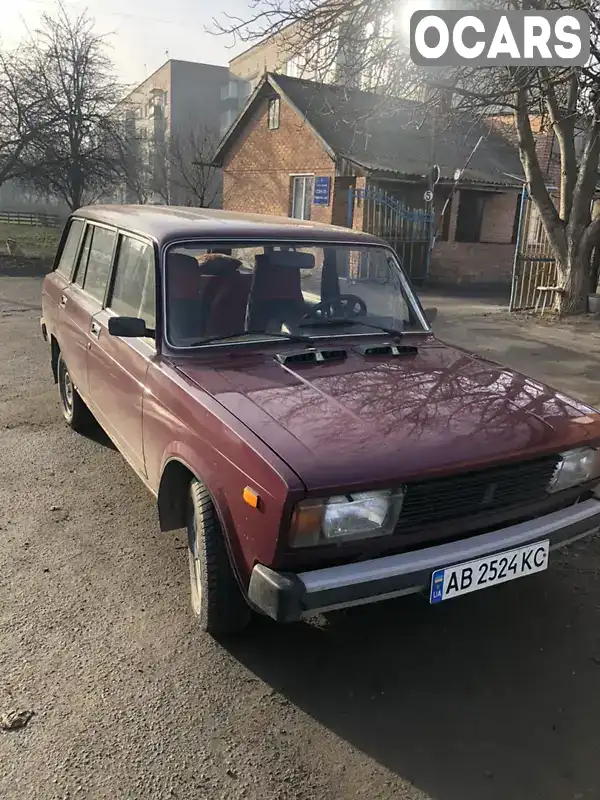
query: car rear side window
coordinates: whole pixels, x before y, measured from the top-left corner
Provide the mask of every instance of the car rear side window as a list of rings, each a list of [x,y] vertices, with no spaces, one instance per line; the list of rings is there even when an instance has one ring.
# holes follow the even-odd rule
[[[83,289],[100,302],[103,301],[110,274],[114,245],[116,237],[116,231],[105,228],[93,226],[92,236],[85,276],[83,280]]]
[[[155,309],[156,285],[154,248],[150,244],[122,234],[120,239],[113,285],[109,306],[112,311],[119,315],[143,318],[148,328],[155,329]]]
[[[80,239],[84,224],[83,220],[78,219],[74,219],[70,221],[66,238],[60,257],[59,261],[56,267],[56,271],[65,278],[70,279],[74,266]]]

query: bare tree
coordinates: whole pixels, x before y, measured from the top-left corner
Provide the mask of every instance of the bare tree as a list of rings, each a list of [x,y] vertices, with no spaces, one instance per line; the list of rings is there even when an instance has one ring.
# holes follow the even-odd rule
[[[30,167],[36,161],[37,149],[34,145],[50,129],[53,119],[48,107],[48,99],[40,88],[31,55],[24,47],[10,52],[0,52],[0,186],[8,180],[23,178],[26,170],[26,165]]]
[[[159,198],[164,204],[187,205],[201,207],[215,206],[220,199],[221,189],[220,170],[212,162],[218,138],[216,131],[191,124],[173,132],[166,140],[155,141],[144,138],[132,131],[123,136],[120,157],[120,169],[121,179],[129,194],[139,203],[144,204]]]
[[[28,46],[29,57],[34,65],[40,93],[46,98],[47,110],[53,123],[35,138],[34,146],[37,158],[28,171],[28,180],[40,190],[61,197],[72,210],[111,191],[120,166],[122,127],[114,111],[123,92],[116,79],[104,38],[95,32],[93,20],[85,13],[72,19],[60,4],[55,16],[43,15],[41,27],[32,38]]]
[[[147,140],[143,139],[135,130],[135,125],[129,126],[126,119],[121,137],[117,140],[118,152],[118,173],[119,183],[125,188],[128,201],[131,197],[135,203],[146,204],[151,201],[154,193],[153,176],[148,151]]]
[[[362,86],[386,96],[388,110],[390,98],[411,98],[420,102],[423,117],[433,114],[445,100],[446,125],[458,117],[481,121],[496,129],[495,117],[512,117],[512,135],[518,147],[528,190],[539,213],[557,265],[560,292],[556,293],[556,309],[564,314],[584,310],[591,279],[591,253],[600,243],[600,217],[592,219],[591,208],[597,182],[600,147],[600,13],[597,5],[582,0],[487,0],[483,3],[467,0],[459,5],[505,9],[586,10],[591,22],[591,60],[585,67],[553,68],[484,68],[474,65],[443,72],[415,67],[408,54],[407,15],[402,25],[402,4],[394,0],[254,0],[246,18],[227,17],[216,23],[217,30],[246,42],[272,35],[289,57],[300,57],[309,72],[316,74],[328,67],[335,80],[351,87]],[[560,157],[560,197],[556,204],[548,189],[544,167],[537,154],[535,132],[542,126],[554,131]],[[449,8],[451,0],[439,6]]]
[[[208,128],[190,125],[184,130],[174,131],[167,146],[167,158],[170,182],[174,194],[186,204],[202,207],[212,207],[218,201],[221,190],[219,170],[212,162],[219,139],[218,132]]]

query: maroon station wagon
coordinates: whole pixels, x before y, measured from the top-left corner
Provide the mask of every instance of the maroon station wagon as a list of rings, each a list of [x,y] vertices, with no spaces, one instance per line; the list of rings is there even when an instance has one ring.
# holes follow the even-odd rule
[[[94,417],[156,498],[161,530],[188,529],[192,605],[203,629],[214,633],[242,629],[255,611],[281,621],[418,592],[435,603],[547,569],[555,549],[596,531],[600,525],[600,415],[594,410],[521,375],[438,340],[393,250],[380,239],[338,227],[202,209],[97,205],[76,211],[66,226],[52,273],[44,280],[42,328],[65,419],[74,430],[83,431]]]

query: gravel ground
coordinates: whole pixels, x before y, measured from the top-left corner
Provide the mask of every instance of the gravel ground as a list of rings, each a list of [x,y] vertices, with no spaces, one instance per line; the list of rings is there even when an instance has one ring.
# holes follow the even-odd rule
[[[13,708],[35,712],[24,728],[0,733],[0,797],[7,800],[50,798],[289,800],[364,798],[370,800],[595,800],[599,797],[600,707],[600,541],[594,540],[555,557],[549,572],[432,609],[421,599],[394,601],[287,627],[259,621],[243,639],[218,643],[198,633],[188,606],[187,565],[183,535],[159,535],[152,498],[102,435],[83,439],[62,424],[46,349],[38,335],[39,279],[0,276],[0,602],[0,717]],[[492,354],[510,324],[489,310],[448,307],[441,309],[440,334]],[[571,363],[560,350],[533,357],[523,331],[512,332],[510,359],[571,381]],[[579,365],[580,395],[590,398],[597,390],[585,377]],[[567,378],[556,366],[563,358]]]

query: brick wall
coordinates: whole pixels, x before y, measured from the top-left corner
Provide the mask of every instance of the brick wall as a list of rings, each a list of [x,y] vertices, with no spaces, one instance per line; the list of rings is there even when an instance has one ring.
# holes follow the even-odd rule
[[[514,245],[508,244],[441,242],[436,242],[431,259],[429,277],[431,282],[462,284],[473,284],[510,285],[514,253]]]
[[[517,204],[519,194],[512,192],[508,193],[494,193],[487,197],[484,208],[480,242],[506,244],[510,244],[512,235]]]
[[[326,224],[332,222],[332,205],[336,187],[334,183],[335,165],[309,127],[282,98],[280,105],[280,127],[269,131],[267,117],[268,101],[265,97],[258,105],[254,113],[246,122],[243,130],[225,160],[223,173],[224,187],[223,208],[231,210],[288,216],[291,210],[290,175],[306,173],[332,177],[330,206],[313,206],[311,219]]]
[[[518,193],[512,192],[490,194],[484,207],[481,235],[482,241],[477,243],[454,242],[460,192],[454,197],[452,202],[448,241],[437,241],[432,252],[429,275],[431,282],[463,284],[509,285],[511,280],[515,245],[511,243],[513,225]]]

